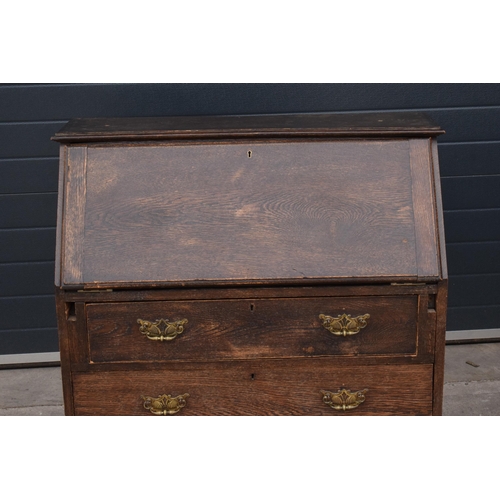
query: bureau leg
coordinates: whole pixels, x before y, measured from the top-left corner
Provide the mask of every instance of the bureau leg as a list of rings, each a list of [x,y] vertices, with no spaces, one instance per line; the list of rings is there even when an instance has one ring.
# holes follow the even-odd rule
[[[71,328],[75,329],[76,323],[69,317],[68,312],[73,312],[68,310],[62,294],[60,290],[56,288],[56,310],[58,326],[59,345],[61,364],[61,370],[63,390],[64,410],[66,415],[74,415],[73,395],[71,373],[69,330]]]
[[[438,290],[436,300],[436,314],[435,337],[435,351],[433,387],[433,415],[442,415],[443,394],[444,382],[444,370],[445,348],[447,297],[448,292],[447,280],[444,280],[438,284]]]

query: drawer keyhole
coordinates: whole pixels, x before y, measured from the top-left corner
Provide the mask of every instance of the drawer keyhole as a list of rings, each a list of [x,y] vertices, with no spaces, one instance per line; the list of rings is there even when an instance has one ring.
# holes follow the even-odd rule
[[[250,307],[250,311],[252,311],[253,313],[254,309],[254,304],[251,304]]]
[[[252,373],[251,376],[251,380],[255,380],[255,374]]]

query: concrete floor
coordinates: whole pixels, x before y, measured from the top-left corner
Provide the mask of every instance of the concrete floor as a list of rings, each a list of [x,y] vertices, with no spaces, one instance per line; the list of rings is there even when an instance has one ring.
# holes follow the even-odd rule
[[[443,414],[447,416],[459,416],[500,415],[500,343],[489,343],[487,344],[450,345],[446,349],[444,400]],[[9,369],[0,370],[0,416],[58,416],[64,414],[63,407],[60,367]]]

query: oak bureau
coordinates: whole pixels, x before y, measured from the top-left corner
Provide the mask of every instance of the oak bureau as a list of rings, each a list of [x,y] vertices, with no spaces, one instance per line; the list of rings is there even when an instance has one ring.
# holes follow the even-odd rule
[[[67,415],[439,415],[442,407],[447,278],[436,137],[444,131],[420,113],[373,113],[93,119],[72,119],[53,139],[60,143],[60,170],[55,284],[65,408]]]

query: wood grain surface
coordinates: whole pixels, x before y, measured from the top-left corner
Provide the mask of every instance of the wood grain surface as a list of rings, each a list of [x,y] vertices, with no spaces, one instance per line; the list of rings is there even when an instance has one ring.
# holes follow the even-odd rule
[[[264,137],[306,137],[373,136],[382,135],[386,137],[403,136],[435,136],[444,133],[428,116],[420,112],[394,113],[374,113],[338,114],[333,113],[254,115],[185,116],[124,118],[104,118],[74,119],[54,135],[53,140],[65,142],[133,140],[210,138],[215,136],[219,138]]]
[[[64,224],[62,237],[64,241],[64,247],[60,250],[63,254],[63,265],[62,274],[64,283],[81,283],[83,279],[83,272],[85,241],[84,243],[85,221],[86,187],[87,165],[87,147],[73,147],[67,149],[67,169],[65,175],[64,200]]]
[[[436,224],[436,213],[435,208],[436,200],[434,190],[433,165],[431,161],[431,143],[429,139],[414,139],[410,142],[410,151],[412,179],[413,206],[415,225],[418,274],[422,282],[440,275],[438,247],[438,238]]]
[[[207,300],[168,302],[148,302],[97,304],[87,304],[87,325],[89,340],[90,361],[94,363],[175,360],[199,360],[310,357],[331,355],[354,356],[395,354],[417,356],[417,316],[418,296],[392,297],[369,297],[363,298],[349,297],[298,299]],[[367,326],[355,335],[343,337],[335,336],[322,326],[319,314],[334,316],[349,314],[354,317],[370,313]],[[154,322],[160,319],[172,321],[188,319],[182,334],[170,341],[152,341],[139,331],[138,319]]]
[[[114,289],[65,290],[65,296],[68,301],[80,301],[88,303],[101,302],[122,302],[196,300],[270,298],[286,298],[319,297],[380,296],[433,294],[437,292],[437,284],[379,284],[351,285],[345,284],[333,286],[318,285],[314,286],[294,286],[240,287],[178,287],[166,288],[152,287],[148,289],[113,290]]]
[[[84,238],[79,241],[67,237],[66,244],[82,258],[82,279],[86,284],[152,282],[174,284],[204,281],[247,282],[258,281],[293,280],[378,277],[411,280],[417,277],[415,225],[412,207],[412,176],[410,170],[408,140],[287,143],[260,143],[118,147],[88,147]],[[67,284],[79,284],[76,272],[68,273]],[[74,245],[84,245],[79,253]]]
[[[61,286],[57,294],[67,415],[150,415],[143,405],[143,396],[190,394],[181,415],[440,415],[442,400],[446,291],[443,223],[435,140],[441,130],[418,114],[356,116],[165,118],[126,120],[87,120],[72,122],[55,139],[70,143],[62,156],[64,193],[59,203]],[[367,326],[351,337],[335,336],[323,327],[320,315],[337,316],[370,314]],[[151,322],[187,320],[182,333],[175,340],[161,342],[148,339],[139,329],[138,319]],[[353,411],[339,412],[324,404],[321,391],[336,392],[343,388],[353,391],[367,390],[366,401]]]
[[[63,235],[62,237],[63,223],[64,200],[65,192],[65,174],[66,170],[65,166],[67,163],[67,147],[62,144],[60,148],[59,167],[58,186],[57,217],[56,240],[55,262],[54,277],[54,283],[56,287],[60,287],[63,280],[61,276],[62,267],[61,262],[63,243]]]
[[[203,363],[187,365],[181,369],[171,370],[133,372],[125,371],[74,374],[75,411],[77,415],[151,415],[143,406],[142,396],[157,397],[163,394],[176,396],[188,393],[187,404],[176,416],[187,415],[430,415],[432,411],[432,365],[398,366],[362,366],[346,368],[337,368],[330,361],[320,360],[303,362],[282,360],[270,362],[251,362]],[[365,402],[355,409],[347,411],[337,411],[323,404],[321,390],[335,392],[342,388],[354,391],[368,389]]]

